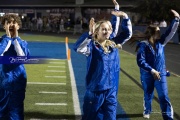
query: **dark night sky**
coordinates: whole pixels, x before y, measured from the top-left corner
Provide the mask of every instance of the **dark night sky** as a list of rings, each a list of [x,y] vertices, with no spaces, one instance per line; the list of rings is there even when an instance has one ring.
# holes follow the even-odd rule
[[[33,6],[37,7],[40,6],[38,7],[49,6],[62,6],[71,5],[75,5],[75,1],[77,0],[1,0],[0,5],[0,7],[11,7],[15,6],[22,7],[24,6],[29,7],[33,7]],[[102,5],[113,6],[112,0],[84,0],[84,5],[97,5],[101,6]],[[117,0],[120,5],[130,5],[134,4],[135,1],[139,1],[137,0]]]

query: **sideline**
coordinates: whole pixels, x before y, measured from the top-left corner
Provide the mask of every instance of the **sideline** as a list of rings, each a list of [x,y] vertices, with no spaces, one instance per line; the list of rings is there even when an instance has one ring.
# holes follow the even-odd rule
[[[73,103],[74,107],[75,119],[78,120],[79,120],[79,116],[81,116],[80,104],[79,101],[77,89],[75,80],[74,71],[73,71],[71,59],[70,52],[69,53],[70,50],[68,46],[68,37],[66,37],[66,43],[65,41],[66,47],[66,49],[68,64],[70,75],[71,83],[72,91]]]

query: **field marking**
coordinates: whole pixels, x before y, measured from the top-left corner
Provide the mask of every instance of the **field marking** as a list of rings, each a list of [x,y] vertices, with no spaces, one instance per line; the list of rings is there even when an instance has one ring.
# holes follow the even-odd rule
[[[35,103],[35,105],[50,106],[54,106],[57,105],[62,106],[66,106],[68,104],[66,103]]]
[[[71,84],[72,90],[72,96],[73,100],[74,110],[75,116],[81,115],[81,111],[80,106],[78,95],[76,84],[74,73],[72,65],[71,59],[68,60],[67,58],[68,64],[70,75]],[[68,44],[67,42],[66,45],[66,53],[68,53],[68,48],[69,50]],[[76,117],[75,120],[79,120],[80,119]],[[68,57],[68,54],[67,55]]]
[[[50,60],[57,61],[62,60],[66,61],[66,59],[47,59]]]
[[[27,82],[27,84],[35,84],[48,85],[66,85],[66,83],[53,83],[41,82]]]
[[[180,77],[180,75],[178,75],[172,72],[169,72],[172,74],[177,77]]]
[[[67,71],[61,70],[46,70],[46,72],[65,72]]]
[[[48,62],[51,64],[65,64],[65,62]]]
[[[40,94],[67,94],[67,92],[51,92],[43,91],[39,91]]]
[[[44,76],[47,78],[66,78],[66,76]]]
[[[56,67],[61,68],[65,68],[65,66],[47,66],[50,67],[55,67],[58,68]]]

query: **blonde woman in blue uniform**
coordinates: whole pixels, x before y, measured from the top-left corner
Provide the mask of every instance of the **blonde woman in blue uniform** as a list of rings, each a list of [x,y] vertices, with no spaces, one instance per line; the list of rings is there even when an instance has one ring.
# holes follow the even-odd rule
[[[118,16],[113,19],[116,22],[112,22],[105,20],[99,21],[95,23],[93,18],[90,21],[89,32],[82,34],[80,38],[77,41],[74,46],[75,51],[85,55],[87,58],[87,64],[86,85],[86,92],[84,97],[83,112],[82,120],[116,120],[117,98],[117,89],[119,77],[117,74],[119,74],[120,68],[119,49],[125,42],[129,40],[132,34],[132,27],[131,22],[126,13],[119,11],[112,11],[112,15]],[[119,28],[117,18],[121,16],[123,18],[121,23],[122,31],[118,36],[117,32]],[[115,3],[118,3],[114,0],[112,1]]]

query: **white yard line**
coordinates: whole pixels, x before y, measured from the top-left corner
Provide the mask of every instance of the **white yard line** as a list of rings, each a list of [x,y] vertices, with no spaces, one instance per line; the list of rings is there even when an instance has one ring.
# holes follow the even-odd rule
[[[64,70],[46,70],[46,72],[67,72]]]
[[[69,62],[68,63],[70,75],[71,82],[72,92],[73,102],[74,108],[75,116],[77,116],[81,115],[81,111],[80,106],[78,95],[76,84],[74,73],[72,66],[72,64],[71,59],[67,61]],[[67,42],[66,45],[66,53],[68,53],[68,48],[69,50]],[[80,119],[78,118],[76,118],[76,120]]]
[[[51,64],[65,64],[65,62],[48,62]]]
[[[66,76],[44,76],[47,78],[66,78]]]
[[[35,103],[35,105],[50,106],[58,106],[56,105],[62,106],[66,106],[68,104],[66,103]]]
[[[66,59],[58,59],[57,59],[50,58],[45,60],[49,60],[58,61],[61,60],[66,61]]]
[[[43,91],[39,91],[40,94],[67,94],[67,92],[51,92]]]
[[[53,83],[41,82],[27,82],[27,84],[35,84],[48,85],[66,85],[66,83]]]
[[[65,68],[65,66],[49,66],[47,67],[59,68]]]
[[[178,75],[170,71],[170,73],[177,77],[180,77],[180,75]]]

